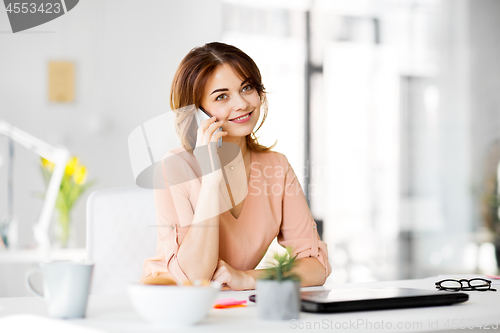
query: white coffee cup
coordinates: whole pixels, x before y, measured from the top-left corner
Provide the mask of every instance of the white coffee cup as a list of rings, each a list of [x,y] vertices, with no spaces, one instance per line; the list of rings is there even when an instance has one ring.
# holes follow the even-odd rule
[[[26,274],[25,283],[28,290],[36,296],[46,300],[49,316],[56,318],[81,318],[85,316],[94,264],[90,263],[81,263],[66,261],[55,262],[43,263],[41,267],[29,270]],[[36,272],[41,272],[43,279],[43,295],[36,291],[31,284],[30,277]]]

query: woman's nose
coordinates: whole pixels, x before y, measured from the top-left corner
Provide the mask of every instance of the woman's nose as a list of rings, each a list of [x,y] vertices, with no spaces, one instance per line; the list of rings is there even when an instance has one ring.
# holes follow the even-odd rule
[[[233,100],[234,103],[233,108],[234,111],[242,110],[246,110],[247,109],[249,104],[247,100],[240,94],[237,94]]]

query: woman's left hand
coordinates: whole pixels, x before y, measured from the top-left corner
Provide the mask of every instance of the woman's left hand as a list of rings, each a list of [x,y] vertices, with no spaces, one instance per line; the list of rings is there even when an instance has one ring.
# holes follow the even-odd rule
[[[254,277],[250,276],[243,271],[237,270],[225,262],[219,258],[217,267],[212,278],[213,281],[219,281],[222,285],[226,285],[233,290],[243,290],[254,289]]]

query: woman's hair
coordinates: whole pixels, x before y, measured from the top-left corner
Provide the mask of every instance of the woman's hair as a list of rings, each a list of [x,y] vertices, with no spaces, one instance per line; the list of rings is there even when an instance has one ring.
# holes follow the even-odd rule
[[[249,148],[255,151],[269,151],[275,146],[277,141],[270,147],[259,144],[255,134],[260,128],[266,119],[268,106],[265,89],[263,85],[260,72],[256,64],[249,56],[239,49],[230,45],[218,42],[213,42],[193,49],[182,60],[177,70],[172,83],[170,95],[170,107],[176,113],[175,126],[177,134],[180,138],[183,148],[190,152],[195,147],[197,128],[194,114],[200,106],[206,83],[215,71],[217,67],[223,64],[227,64],[244,80],[248,78],[250,83],[254,86],[259,95],[263,112],[263,120],[256,130],[246,136],[246,141]]]

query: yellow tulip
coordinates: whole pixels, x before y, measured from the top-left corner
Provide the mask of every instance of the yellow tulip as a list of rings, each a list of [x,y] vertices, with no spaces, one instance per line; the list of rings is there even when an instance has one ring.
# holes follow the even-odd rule
[[[80,166],[77,170],[73,177],[74,180],[76,184],[80,185],[84,183],[86,179],[86,170],[85,166]]]
[[[66,166],[66,171],[65,169],[66,174],[71,175],[69,176],[73,175],[79,164],[79,161],[77,157],[72,157],[69,161]]]
[[[42,166],[52,172],[54,167],[54,163],[53,163],[50,161],[42,157],[41,156],[41,160]]]

